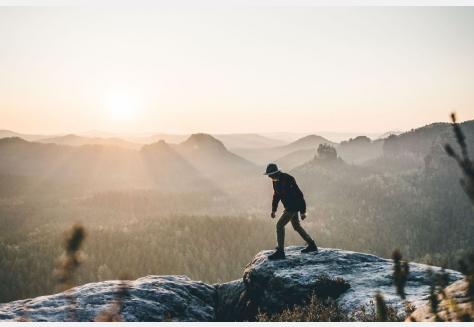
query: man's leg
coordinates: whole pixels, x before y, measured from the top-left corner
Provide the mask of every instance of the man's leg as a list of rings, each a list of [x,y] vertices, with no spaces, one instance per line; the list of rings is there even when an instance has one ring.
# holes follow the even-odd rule
[[[276,226],[277,234],[277,243],[278,243],[276,251],[268,256],[269,261],[270,260],[275,260],[284,259],[285,257],[284,248],[285,226],[290,220],[292,215],[285,210],[282,215],[279,219]]]
[[[307,244],[310,244],[314,242],[312,238],[309,235],[303,228],[300,223],[298,215],[298,212],[294,212],[291,216],[291,223],[295,231],[297,231],[300,236],[305,240]]]
[[[285,210],[279,219],[276,226],[277,236],[277,242],[278,248],[283,250],[284,249],[285,229],[285,225],[291,220],[292,214],[292,213]]]

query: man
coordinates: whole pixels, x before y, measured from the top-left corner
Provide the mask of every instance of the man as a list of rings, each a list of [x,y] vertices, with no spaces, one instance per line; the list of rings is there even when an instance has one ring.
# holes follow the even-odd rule
[[[296,183],[295,179],[291,175],[281,172],[275,163],[270,163],[267,167],[265,175],[269,176],[272,180],[274,192],[273,195],[271,217],[275,219],[275,215],[280,199],[283,204],[285,209],[277,223],[277,247],[275,252],[267,257],[271,260],[285,259],[284,246],[285,226],[290,220],[294,229],[307,243],[307,247],[301,251],[302,253],[317,252],[318,249],[314,241],[301,226],[298,216],[298,212],[300,212],[302,221],[306,218],[306,205],[303,194]]]

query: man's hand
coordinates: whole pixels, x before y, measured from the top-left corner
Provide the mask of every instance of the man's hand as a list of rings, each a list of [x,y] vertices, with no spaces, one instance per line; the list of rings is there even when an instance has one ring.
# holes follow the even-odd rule
[[[301,213],[301,220],[304,220],[306,217],[306,213]]]
[[[271,212],[271,218],[275,218],[275,212]]]

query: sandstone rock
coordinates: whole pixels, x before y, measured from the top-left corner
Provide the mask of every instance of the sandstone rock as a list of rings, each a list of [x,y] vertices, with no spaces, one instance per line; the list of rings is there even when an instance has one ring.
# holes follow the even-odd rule
[[[221,284],[215,284],[216,289],[217,293],[216,318],[217,321],[238,321],[242,319],[242,314],[243,310],[242,305],[242,297],[245,292],[245,286],[242,279],[241,279]]]
[[[467,281],[463,279],[452,284],[445,289],[446,298],[443,298],[439,293],[437,297],[439,302],[438,308],[439,307],[437,314],[440,319],[444,321],[467,321],[465,320],[474,321],[474,304],[467,295],[468,285]],[[419,307],[405,320],[408,321],[433,322],[437,320],[435,315],[433,314],[429,303]]]
[[[124,321],[213,321],[215,316],[214,304],[215,288],[202,282],[191,281],[187,276],[147,276],[128,283],[128,297],[124,299],[122,315]],[[16,320],[25,319],[33,321],[93,321],[100,312],[110,307],[120,286],[121,281],[106,281],[104,282],[91,283],[76,287],[66,292],[3,304],[0,305],[0,320]],[[68,297],[76,301],[75,305],[71,306]]]
[[[185,276],[149,276],[130,281],[120,309],[121,319],[125,321],[233,321],[252,320],[259,308],[269,313],[273,313],[306,300],[313,292],[320,297],[333,297],[347,311],[355,310],[373,300],[376,290],[381,291],[387,301],[401,310],[402,306],[392,282],[393,264],[391,260],[368,254],[325,248],[321,248],[319,253],[300,254],[301,247],[292,246],[285,249],[287,256],[286,260],[270,261],[266,257],[273,251],[262,251],[247,265],[242,279],[222,284],[211,285],[198,281],[193,281]],[[94,321],[99,314],[112,306],[119,293],[121,281],[105,281],[78,286],[66,292],[29,299],[0,304],[0,321],[24,320],[39,321]],[[414,263],[410,263],[410,272],[406,287],[407,298],[417,307],[427,303],[430,281],[427,272],[430,268],[435,272],[441,268]],[[446,270],[450,283],[463,278],[460,272]],[[73,299],[76,303],[71,307],[69,299]],[[338,278],[342,279],[338,282],[334,282]]]
[[[277,312],[288,306],[300,303],[308,298],[312,292],[321,295],[321,287],[317,279],[324,275],[333,278],[341,277],[351,286],[346,289],[342,288],[335,290],[333,296],[342,307],[349,312],[357,309],[373,300],[376,290],[381,291],[387,303],[391,304],[401,311],[403,307],[392,281],[393,265],[392,260],[378,257],[374,255],[321,247],[319,253],[300,254],[301,247],[292,246],[285,249],[287,259],[274,261],[268,260],[267,256],[273,251],[263,251],[257,254],[253,260],[245,269],[243,278],[246,290],[245,298],[246,302],[245,306],[247,310],[245,314],[249,317],[253,315],[258,308],[267,312]],[[409,263],[410,272],[405,291],[408,299],[413,305],[418,306],[426,303],[429,292],[430,281],[427,272],[430,267],[435,272],[441,268],[415,263]],[[450,283],[462,278],[462,274],[452,270],[446,270]]]

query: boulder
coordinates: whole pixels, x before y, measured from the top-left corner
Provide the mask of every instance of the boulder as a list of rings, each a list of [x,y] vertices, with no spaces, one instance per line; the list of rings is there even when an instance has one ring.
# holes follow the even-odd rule
[[[216,321],[242,321],[242,312],[245,310],[242,306],[243,302],[242,298],[245,294],[245,286],[242,279],[241,279],[221,284],[215,284],[216,292],[217,296],[216,301]]]
[[[245,293],[242,299],[245,303],[241,306],[245,308],[243,315],[251,319],[259,309],[266,312],[274,313],[292,305],[303,303],[313,292],[318,296],[335,298],[344,310],[350,313],[363,306],[369,305],[374,298],[376,291],[380,291],[387,302],[399,310],[403,310],[403,306],[392,282],[393,264],[392,259],[384,259],[374,255],[328,248],[320,248],[319,253],[300,254],[301,247],[294,246],[285,248],[286,259],[274,261],[268,260],[268,255],[273,251],[263,251],[257,254],[253,260],[245,269],[243,279],[245,287]],[[405,290],[408,300],[416,307],[426,303],[429,292],[430,279],[427,272],[430,268],[436,272],[441,268],[415,263],[409,263],[410,272]],[[462,274],[452,270],[445,270],[450,283],[462,278]],[[339,277],[342,282],[330,281]]]
[[[172,276],[149,276],[127,282],[126,295],[122,300],[121,319],[125,321],[212,321],[215,317],[215,288],[202,282],[194,281],[185,276]],[[122,281],[106,281],[82,285],[61,293],[24,300],[16,301],[0,305],[0,320],[5,321],[21,320],[40,321],[94,321],[99,314],[111,308],[120,293]]]

